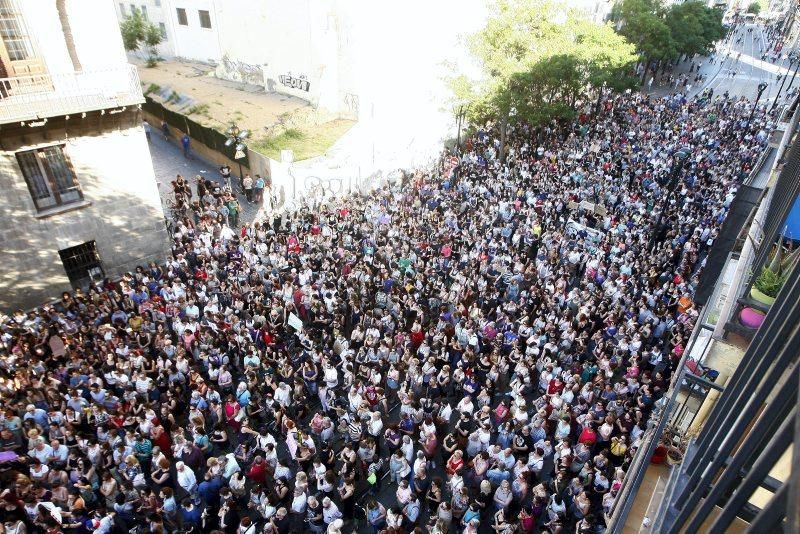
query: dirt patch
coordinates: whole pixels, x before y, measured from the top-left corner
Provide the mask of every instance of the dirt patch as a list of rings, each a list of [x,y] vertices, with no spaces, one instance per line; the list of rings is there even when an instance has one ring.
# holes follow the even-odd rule
[[[276,134],[276,126],[287,123],[306,124],[316,115],[311,105],[300,99],[286,95],[266,93],[263,87],[227,81],[213,76],[214,67],[203,63],[171,61],[159,63],[156,68],[147,68],[142,60],[131,59],[138,69],[144,93],[173,110],[185,114],[193,120],[204,125],[224,131],[231,122],[236,122],[240,128],[251,130],[253,140],[265,139]]]

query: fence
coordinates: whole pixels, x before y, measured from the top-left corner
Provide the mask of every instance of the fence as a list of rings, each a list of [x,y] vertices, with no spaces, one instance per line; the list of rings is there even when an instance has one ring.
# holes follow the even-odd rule
[[[169,109],[149,97],[145,97],[145,102],[142,106],[144,111],[155,117],[160,118],[173,128],[188,134],[190,138],[217,152],[249,169],[249,156],[246,151],[244,158],[235,159],[236,150],[234,145],[226,146],[227,136],[214,129],[201,125],[182,114]]]

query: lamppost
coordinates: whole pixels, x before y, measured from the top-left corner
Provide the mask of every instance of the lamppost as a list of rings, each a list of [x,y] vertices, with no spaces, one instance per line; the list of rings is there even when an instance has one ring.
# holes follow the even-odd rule
[[[234,158],[237,162],[239,170],[239,183],[240,189],[242,189],[243,175],[242,168],[240,160],[245,157],[247,147],[244,142],[250,134],[249,130],[240,130],[238,126],[234,123],[231,123],[231,125],[226,131],[227,139],[225,143],[226,148],[235,145],[235,153]]]
[[[781,92],[788,76],[788,71],[787,74],[782,76],[781,84],[778,90],[774,100],[773,104],[770,109],[771,112],[777,107],[778,102],[780,98]],[[788,54],[789,64],[788,70],[790,71],[796,62],[798,67],[800,67],[800,62],[797,61],[799,56],[793,51]],[[797,68],[795,68],[794,74],[792,77],[792,84],[797,73]]]
[[[652,249],[655,243],[656,238],[662,232],[662,222],[665,210],[669,208],[669,205],[680,181],[680,173],[689,155],[688,149],[680,149],[674,155],[674,163],[669,176],[669,180],[666,185],[668,193],[662,204],[654,230],[651,234],[648,249]]]
[[[749,127],[752,118],[756,109],[757,109],[758,103],[763,93],[768,86],[767,82],[761,82],[758,86],[757,98],[756,99],[750,114],[747,121],[747,127]]]

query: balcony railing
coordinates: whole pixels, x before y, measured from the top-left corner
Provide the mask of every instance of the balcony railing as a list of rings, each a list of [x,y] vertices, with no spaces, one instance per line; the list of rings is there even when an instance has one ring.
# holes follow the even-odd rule
[[[137,71],[134,65],[126,65],[121,67],[97,71],[89,71],[52,74],[42,74],[9,78],[0,78],[0,123],[35,120],[44,118],[139,104],[144,101]]]

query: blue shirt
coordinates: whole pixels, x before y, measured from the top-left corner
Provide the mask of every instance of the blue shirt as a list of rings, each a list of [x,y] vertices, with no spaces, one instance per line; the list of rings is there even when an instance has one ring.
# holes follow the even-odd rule
[[[198,492],[203,502],[210,506],[216,506],[219,498],[219,491],[222,486],[222,481],[221,477],[215,477],[210,480],[201,482],[198,487]]]

